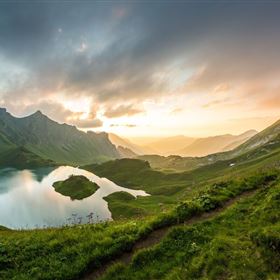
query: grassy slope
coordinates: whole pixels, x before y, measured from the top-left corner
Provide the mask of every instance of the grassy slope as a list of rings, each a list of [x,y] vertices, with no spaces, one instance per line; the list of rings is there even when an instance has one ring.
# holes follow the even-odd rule
[[[269,144],[269,152],[267,152],[268,148],[264,147],[264,150],[254,151],[238,157],[233,160],[219,161],[211,165],[204,166],[191,171],[178,173],[166,173],[151,169],[148,163],[134,159],[123,159],[109,162],[99,165],[91,165],[84,168],[100,176],[103,176],[122,186],[131,188],[144,190],[152,195],[148,197],[140,197],[134,200],[129,200],[123,199],[116,195],[112,195],[109,200],[109,207],[112,211],[115,218],[126,217],[124,218],[137,217],[140,215],[155,214],[162,211],[162,209],[170,209],[180,201],[193,196],[207,184],[222,180],[227,180],[233,177],[248,176],[259,170],[265,170],[280,166],[280,151],[278,144],[274,146]],[[236,166],[229,166],[233,161]]]
[[[69,178],[64,181],[59,181],[54,183],[53,186],[54,187],[56,191],[65,196],[69,196],[73,201],[75,199],[80,200],[90,196],[96,192],[96,190],[100,187],[95,183],[90,181],[90,180],[83,176],[70,176]]]
[[[71,279],[86,269],[90,262],[94,262],[97,267],[101,262],[127,247],[137,235],[138,231],[138,224],[130,223],[105,223],[97,225],[90,225],[52,229],[25,231],[10,231],[0,230],[0,279],[51,279]]]
[[[137,156],[136,158],[141,160],[148,161],[153,169],[165,172],[180,172],[192,170],[201,166],[211,164],[211,159],[210,161],[208,157],[183,157],[176,155],[165,156],[155,155],[140,155],[142,156]]]
[[[41,167],[57,165],[52,161],[47,159],[44,159],[31,152],[25,148],[21,147],[14,147],[11,149],[9,149],[4,152],[3,151],[0,155],[0,168],[12,167],[19,168],[26,168]]]
[[[196,279],[279,279],[280,273],[280,183],[272,187],[260,190],[254,197],[244,200],[224,213],[212,220],[190,226],[181,226],[172,230],[166,238],[158,245],[153,248],[140,251],[133,259],[132,264],[127,267],[117,264],[103,279],[107,279]]]
[[[13,149],[16,148],[16,145],[9,140],[4,134],[0,132],[0,154],[2,153]]]
[[[9,230],[9,229],[3,226],[0,226],[0,231],[3,230]]]
[[[166,174],[151,169],[148,163],[139,160],[131,159],[123,159],[119,160],[107,162],[101,165],[92,165],[84,167],[86,169],[102,177],[105,177],[122,186],[134,189],[139,189],[147,191],[152,196],[144,197],[138,197],[137,199],[128,201],[126,200],[117,201],[119,197],[111,196],[109,202],[109,208],[119,213],[114,217],[133,217],[142,215],[158,213],[161,209],[163,203],[166,208],[176,205],[180,198],[180,193],[185,189],[188,184],[186,181],[174,179],[168,179]],[[126,211],[129,207],[130,211]],[[117,203],[113,203],[114,200]]]
[[[108,203],[109,210],[110,210],[112,214],[112,218],[115,220],[116,219],[126,218],[128,217],[140,215],[144,215],[143,210],[138,208],[134,205],[130,206],[130,201],[132,201],[136,200],[136,198],[130,194],[125,192],[115,192],[117,193],[113,193],[108,196],[104,198]],[[125,207],[126,211],[123,210]]]
[[[14,143],[9,140],[4,134],[0,132],[0,168],[10,167],[23,168],[38,167],[45,166],[54,165],[54,164],[51,160],[47,160],[42,158],[23,147],[19,147]]]
[[[87,225],[54,229],[19,231],[12,231],[0,230],[0,279],[37,279],[72,279],[86,271],[89,266],[97,268],[120,253],[129,250],[135,241],[145,236],[154,229],[178,223],[198,214],[218,207],[231,198],[245,191],[255,189],[266,189],[266,187],[277,179],[277,173],[269,174],[258,174],[250,178],[242,180],[226,182],[210,186],[191,200],[179,205],[171,211],[161,213],[160,215],[147,219],[122,222],[110,222],[94,225]],[[272,206],[277,213],[277,207],[273,204]]]
[[[108,203],[109,209],[111,212],[114,220],[119,219],[128,219],[133,217],[137,218],[149,215],[154,215],[165,209],[170,208],[176,204],[173,197],[163,196],[152,196],[147,199],[141,196],[136,198],[133,196],[125,192],[116,192],[104,198]]]

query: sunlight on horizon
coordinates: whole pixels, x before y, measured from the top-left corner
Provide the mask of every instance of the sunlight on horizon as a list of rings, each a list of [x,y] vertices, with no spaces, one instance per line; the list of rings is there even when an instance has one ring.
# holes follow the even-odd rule
[[[0,105],[16,116],[26,116],[39,110],[57,122],[73,125],[84,131],[88,130],[112,132],[127,137],[153,137],[178,135],[199,136],[206,136],[230,133],[238,134],[250,129],[262,130],[268,125],[280,118],[279,75],[279,58],[280,40],[277,23],[279,15],[276,10],[260,3],[253,8],[249,5],[238,3],[220,6],[227,18],[225,22],[220,15],[220,9],[204,9],[198,4],[189,5],[188,9],[178,9],[177,5],[154,5],[148,14],[144,4],[131,3],[127,6],[119,3],[108,5],[100,5],[97,13],[95,9],[96,3],[88,3],[88,11],[77,5],[77,14],[71,12],[73,7],[57,4],[57,13],[51,12],[54,7],[50,5],[50,10],[42,11],[39,7],[26,7],[31,12],[28,18],[22,9],[16,15],[10,10],[12,20],[18,19],[22,23],[17,30],[11,22],[7,21],[7,28],[0,30],[4,43],[0,50]],[[202,11],[195,18],[192,13],[198,9]],[[94,14],[83,22],[89,10]],[[44,22],[33,16],[37,14],[46,19]],[[265,17],[266,9],[269,9],[269,17]],[[172,11],[176,16],[166,16]]]

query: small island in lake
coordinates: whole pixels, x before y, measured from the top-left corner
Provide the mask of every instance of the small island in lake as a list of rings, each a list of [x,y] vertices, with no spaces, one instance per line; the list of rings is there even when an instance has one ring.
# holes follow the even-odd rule
[[[72,175],[67,179],[63,181],[59,181],[54,183],[53,186],[56,192],[58,192],[63,195],[65,196],[69,196],[72,200],[76,200],[74,199],[80,200],[88,197],[95,193],[98,189],[99,187],[96,183],[92,182],[87,178],[84,176],[76,176]]]

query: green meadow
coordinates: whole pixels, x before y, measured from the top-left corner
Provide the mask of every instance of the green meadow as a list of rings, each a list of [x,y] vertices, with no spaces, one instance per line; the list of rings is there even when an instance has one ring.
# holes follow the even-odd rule
[[[169,210],[163,211],[159,214],[143,218],[101,223],[93,225],[80,225],[60,228],[14,231],[4,229],[0,230],[0,248],[1,252],[0,263],[0,279],[75,279],[86,275],[88,271],[99,269],[109,261],[132,249],[133,245],[159,228],[169,227],[183,223],[189,219],[222,207],[226,202],[249,191],[257,190],[257,195],[250,199],[259,204],[259,209],[264,209],[270,205],[270,213],[262,212],[263,218],[258,220],[259,214],[255,213],[256,218],[246,224],[246,228],[250,233],[254,242],[265,248],[264,254],[270,254],[262,243],[262,237],[267,231],[263,229],[256,233],[255,223],[273,228],[273,222],[277,223],[277,218],[279,214],[279,197],[278,170],[264,173],[259,173],[249,177],[229,180],[205,186],[204,190],[199,191],[192,199],[186,200]],[[119,265],[112,267],[105,279],[113,279],[119,270],[124,271],[124,279],[135,279],[131,276],[135,271],[134,265],[136,262],[140,272],[135,274],[140,280],[143,275],[150,275],[150,279],[154,279],[153,270],[162,278],[169,269],[170,265],[174,263],[174,269],[181,257],[189,261],[188,242],[195,242],[199,248],[209,243],[210,238],[215,239],[219,228],[215,229],[217,222],[214,221],[212,226],[207,224],[197,225],[198,228],[206,226],[204,230],[198,230],[201,235],[206,234],[201,239],[184,234],[189,228],[173,229],[181,232],[183,240],[174,241],[179,247],[171,247],[167,245],[176,234],[170,235],[157,245],[156,249],[150,249],[137,254],[131,265],[126,268]],[[238,240],[240,216],[233,213],[230,218],[236,223],[236,235],[237,241],[228,245],[233,246]],[[151,258],[155,259],[158,254],[164,259],[157,258],[158,263],[151,272],[148,264]],[[272,212],[275,213],[270,218],[271,222],[265,222],[265,218]],[[237,247],[236,256],[244,253],[242,248]],[[172,255],[176,250],[176,257],[172,258],[172,262],[167,260]],[[174,273],[179,275],[181,264],[180,263]],[[152,250],[161,250],[166,251],[166,256],[159,252]],[[214,248],[208,250],[219,250],[214,246],[219,241],[213,241]],[[187,238],[186,249],[182,244]],[[226,247],[230,239],[226,239],[224,246]],[[229,219],[223,229],[228,228]],[[198,255],[202,262],[205,257]],[[248,250],[248,259],[251,254]],[[182,252],[177,250],[182,247]],[[275,273],[272,269],[269,273]],[[161,263],[166,260],[165,265]]]

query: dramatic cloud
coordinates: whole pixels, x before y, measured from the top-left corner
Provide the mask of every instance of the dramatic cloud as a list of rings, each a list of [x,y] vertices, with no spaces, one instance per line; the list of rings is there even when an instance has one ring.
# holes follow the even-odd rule
[[[33,3],[23,2],[0,3],[0,104],[17,115],[27,114],[39,109],[59,121],[73,122],[81,128],[98,126],[107,121],[102,119],[102,113],[108,118],[126,117],[143,118],[141,113],[148,102],[154,102],[155,106],[146,115],[155,115],[156,108],[166,97],[170,98],[168,110],[176,112],[179,119],[184,112],[175,111],[177,107],[184,108],[186,116],[190,117],[190,107],[197,108],[223,110],[224,100],[231,104],[247,103],[246,113],[240,105],[230,111],[231,117],[235,114],[256,115],[256,104],[261,103],[264,116],[277,102],[270,102],[280,96],[275,94],[274,88],[280,87],[279,52],[280,46],[279,19],[280,3],[272,1],[266,3],[233,1],[226,3],[215,1],[177,2],[165,1],[161,3],[121,2],[104,3],[98,2],[61,2]],[[88,106],[79,110],[65,106],[65,102],[74,100],[87,100]],[[270,113],[276,115],[276,106]]]
[[[101,120],[97,119],[77,119],[79,120],[75,120],[71,122],[73,124],[77,126],[78,127],[87,129],[92,128],[96,128],[101,127],[103,123],[102,122]]]
[[[138,114],[142,112],[140,109],[134,108],[134,106],[132,105],[121,105],[115,108],[110,109],[105,112],[104,115],[109,118],[115,118],[125,116],[130,116]]]

